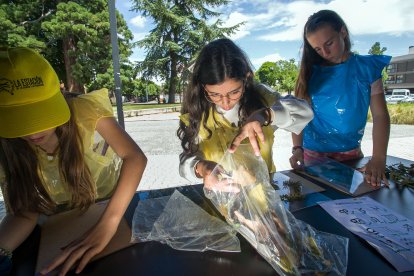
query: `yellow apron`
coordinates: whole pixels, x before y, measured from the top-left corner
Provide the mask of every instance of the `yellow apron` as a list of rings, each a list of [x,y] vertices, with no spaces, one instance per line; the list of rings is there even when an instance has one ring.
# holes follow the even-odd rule
[[[222,158],[225,152],[229,147],[232,141],[239,132],[239,127],[232,126],[230,122],[221,114],[210,108],[209,118],[207,120],[207,127],[212,131],[212,135],[208,139],[208,131],[204,127],[202,123],[200,124],[199,135],[199,149],[203,154],[205,160],[219,162]],[[267,165],[270,174],[276,171],[276,169],[272,157],[272,148],[274,140],[274,130],[272,126],[264,126],[262,128],[265,138],[265,142],[263,143],[258,139],[261,154]],[[184,124],[189,125],[189,113],[180,116],[181,122],[182,120]],[[204,113],[202,117],[202,122],[206,114]],[[246,138],[243,142],[250,142]]]

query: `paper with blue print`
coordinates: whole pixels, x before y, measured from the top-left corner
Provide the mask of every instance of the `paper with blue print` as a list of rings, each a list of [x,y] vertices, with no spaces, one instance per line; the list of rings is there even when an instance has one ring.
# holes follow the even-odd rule
[[[320,203],[320,206],[340,223],[353,233],[364,239],[377,250],[400,272],[414,270],[414,222],[411,220],[395,212],[376,201],[368,197],[363,197],[359,198],[354,198],[337,200]]]

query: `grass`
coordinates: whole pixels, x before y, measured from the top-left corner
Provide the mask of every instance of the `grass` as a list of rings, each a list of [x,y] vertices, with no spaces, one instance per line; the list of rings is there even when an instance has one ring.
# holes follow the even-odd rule
[[[389,104],[387,105],[390,118],[391,124],[399,124],[414,125],[414,103],[401,103],[397,104]],[[372,119],[371,112],[369,112],[368,117],[368,121],[372,123]]]
[[[179,107],[182,105],[178,103],[176,104],[123,104],[123,110],[126,111],[131,110],[150,109],[156,108],[175,107]],[[116,105],[113,106],[114,112],[116,112]]]

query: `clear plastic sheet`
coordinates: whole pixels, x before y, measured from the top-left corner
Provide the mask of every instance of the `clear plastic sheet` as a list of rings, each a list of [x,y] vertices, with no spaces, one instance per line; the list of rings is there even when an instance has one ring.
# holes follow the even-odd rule
[[[345,275],[347,266],[348,246],[348,239],[340,236],[317,231],[307,224],[296,219],[284,206],[278,194],[271,186],[266,165],[263,159],[255,156],[250,145],[240,145],[236,152],[232,154],[227,152],[212,173],[211,177],[218,181],[218,185],[209,190],[205,188],[204,191],[206,195],[225,218],[238,232],[246,238],[249,242],[271,265],[280,275],[298,275],[306,273],[328,273],[332,275]],[[232,189],[221,189],[226,185],[230,185]],[[222,190],[236,190],[240,192],[225,192]]]
[[[167,244],[173,248],[179,250],[198,251],[202,252],[208,250],[230,252],[240,252],[240,244],[234,229],[222,220],[209,214],[196,204],[176,190],[171,196],[156,198],[151,198],[139,201],[133,216],[132,225],[132,233],[131,242],[156,241]]]

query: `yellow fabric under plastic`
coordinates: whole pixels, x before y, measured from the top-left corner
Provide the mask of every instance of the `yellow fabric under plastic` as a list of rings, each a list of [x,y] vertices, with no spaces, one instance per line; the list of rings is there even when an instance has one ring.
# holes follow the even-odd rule
[[[97,199],[106,198],[110,196],[117,182],[122,161],[113,151],[109,146],[104,154],[105,142],[95,129],[98,120],[105,117],[113,117],[113,111],[108,97],[108,93],[107,89],[102,89],[90,93],[81,95],[73,99],[72,107],[73,111],[72,115],[74,117],[80,132],[84,146],[85,154],[85,160],[91,172],[97,187]],[[63,182],[59,174],[58,164],[59,154],[52,157],[47,155],[45,151],[35,148],[39,162],[40,168],[40,174],[43,178],[45,187],[50,196],[58,205],[67,203],[72,196],[67,192],[67,184]],[[5,180],[4,172],[0,169],[0,182]]]

